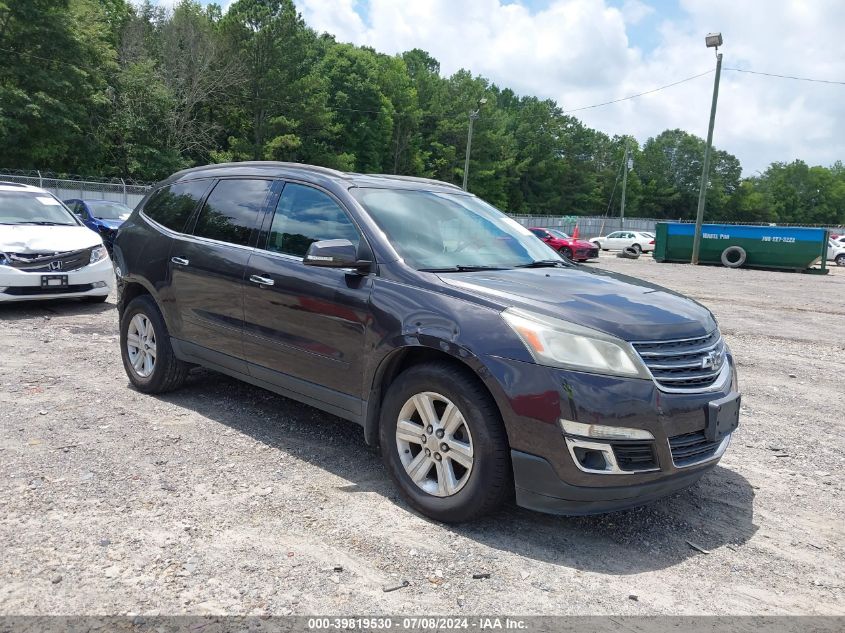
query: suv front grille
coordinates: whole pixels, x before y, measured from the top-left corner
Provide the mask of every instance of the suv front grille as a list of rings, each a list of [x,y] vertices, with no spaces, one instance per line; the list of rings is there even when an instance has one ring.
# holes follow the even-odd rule
[[[12,267],[25,272],[42,273],[60,273],[79,269],[89,264],[92,248],[56,253],[12,253],[8,255],[9,263]]]
[[[676,467],[682,467],[706,460],[714,455],[718,449],[721,442],[710,442],[706,438],[703,430],[669,438],[669,445],[671,450],[673,461]]]
[[[711,334],[699,338],[650,342],[636,342],[632,344],[660,386],[673,389],[696,390],[707,388],[716,381],[726,360],[726,352],[724,342],[718,330],[714,330]]]

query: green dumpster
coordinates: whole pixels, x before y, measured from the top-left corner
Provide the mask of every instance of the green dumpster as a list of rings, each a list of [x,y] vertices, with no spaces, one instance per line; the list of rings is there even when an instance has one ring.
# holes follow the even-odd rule
[[[829,236],[827,229],[767,226],[703,224],[699,258],[699,263],[724,265],[730,267],[749,267],[827,273],[826,255]],[[691,258],[695,225],[690,223],[662,222],[657,224],[654,259],[659,262],[690,262]],[[810,268],[821,261],[821,269]]]

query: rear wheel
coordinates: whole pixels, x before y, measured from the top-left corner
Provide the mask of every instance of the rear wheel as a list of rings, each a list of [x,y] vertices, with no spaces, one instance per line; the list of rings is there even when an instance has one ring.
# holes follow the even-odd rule
[[[634,250],[638,255],[642,253],[642,247],[638,244],[634,243],[630,248]]]
[[[140,391],[147,393],[161,393],[173,390],[183,385],[190,366],[176,358],[171,347],[168,331],[158,307],[149,295],[142,295],[132,300],[125,309],[121,318],[120,329],[122,358],[125,370],[132,384]]]
[[[466,371],[446,363],[431,363],[412,367],[404,372],[390,385],[382,407],[380,431],[380,442],[383,460],[392,478],[412,507],[431,518],[446,522],[468,521],[495,510],[512,492],[508,442],[497,407],[481,383]]]

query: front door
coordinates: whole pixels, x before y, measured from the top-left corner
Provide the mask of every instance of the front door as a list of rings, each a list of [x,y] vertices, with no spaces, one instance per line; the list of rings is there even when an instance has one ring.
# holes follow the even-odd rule
[[[172,294],[181,322],[180,338],[192,345],[192,353],[228,368],[247,373],[243,359],[243,288],[245,271],[272,186],[271,179],[221,179],[214,186],[198,214],[189,235],[175,237],[171,250]]]
[[[297,183],[286,183],[278,202],[265,223],[264,243],[252,253],[246,271],[244,345],[251,372],[255,377],[319,400],[338,403],[341,408],[354,407],[361,397],[365,330],[370,318],[369,298],[374,277],[345,270],[307,266],[301,261],[311,243],[326,239],[348,239],[357,245],[362,238],[357,228],[341,204],[324,190]]]

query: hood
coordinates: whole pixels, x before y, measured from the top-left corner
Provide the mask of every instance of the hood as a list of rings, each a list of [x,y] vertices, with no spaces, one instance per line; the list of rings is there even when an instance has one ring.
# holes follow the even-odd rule
[[[118,229],[122,225],[125,220],[117,219],[108,219],[94,218],[95,222],[108,228],[114,230]]]
[[[496,300],[503,307],[517,307],[541,313],[605,332],[629,341],[660,340],[690,338],[706,335],[716,328],[716,323],[708,309],[698,303],[671,290],[627,276],[600,270],[590,270],[580,267],[520,269],[439,274],[443,281],[470,294]]]
[[[13,253],[50,253],[74,251],[101,245],[102,241],[98,235],[85,226],[49,226],[16,225],[0,227],[0,252]]]

